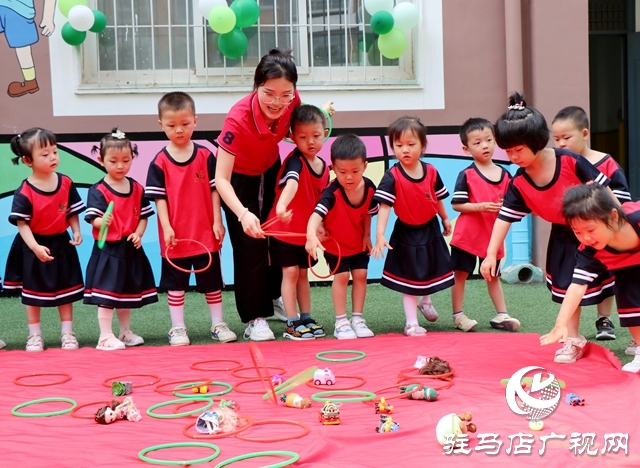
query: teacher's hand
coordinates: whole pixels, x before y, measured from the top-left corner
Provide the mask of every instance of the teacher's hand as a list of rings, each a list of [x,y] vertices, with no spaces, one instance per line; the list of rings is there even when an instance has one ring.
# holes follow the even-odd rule
[[[261,227],[260,221],[254,214],[249,211],[242,218],[241,222],[243,230],[248,236],[256,238],[264,238],[264,232]]]
[[[325,110],[329,115],[329,116],[333,116],[333,115],[335,112],[335,110],[333,106],[333,101],[327,101],[326,103],[321,106],[321,108]]]

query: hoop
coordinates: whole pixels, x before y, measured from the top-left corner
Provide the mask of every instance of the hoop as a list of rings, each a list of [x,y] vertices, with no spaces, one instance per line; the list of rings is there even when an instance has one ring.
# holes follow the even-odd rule
[[[182,433],[187,437],[195,439],[215,439],[222,438],[228,436],[235,435],[251,427],[254,423],[254,421],[251,417],[243,415],[239,415],[239,419],[243,420],[247,423],[233,431],[226,432],[222,432],[215,434],[204,434],[200,433],[194,434],[188,432],[189,428],[194,427],[197,422],[190,423],[184,426]]]
[[[346,390],[337,390],[335,391],[325,391],[316,393],[311,396],[312,400],[319,402],[324,402],[328,400],[335,402],[357,402],[373,400],[376,396],[373,392],[364,391]],[[329,397],[332,395],[337,395],[335,394],[352,395],[362,395],[359,397],[351,397],[337,398]]]
[[[384,396],[385,400],[390,400],[405,397],[411,393],[421,390],[425,386],[421,383],[416,382],[412,382],[407,384],[408,385],[414,384],[419,386],[409,391],[399,393],[401,394],[397,394],[390,396]],[[399,387],[404,385],[399,383],[394,385],[388,386],[374,392],[377,396],[384,391]],[[364,403],[372,403],[374,402],[369,400]]]
[[[456,370],[452,367],[450,372],[443,374],[429,375],[431,374],[407,374],[410,372],[416,372],[420,370],[412,366],[412,368],[408,368],[400,370],[398,374],[404,380],[413,378],[420,379],[434,379],[443,380],[452,377]]]
[[[331,239],[336,246],[338,253],[337,257],[337,262],[335,268],[331,271],[330,271],[328,275],[320,275],[313,269],[312,262],[312,258],[309,254],[309,269],[313,275],[320,279],[327,279],[334,275],[337,271],[340,265],[341,257],[342,259],[341,253],[341,249],[339,243],[335,239],[331,237],[327,237],[325,240]]]
[[[454,382],[452,378],[445,378],[443,379],[435,379],[440,381],[445,382],[444,383],[438,386],[432,385],[430,383],[429,387],[435,390],[441,390],[449,388],[453,386]],[[397,381],[398,385],[399,384],[405,380],[412,380],[409,378],[402,378]],[[412,382],[408,384],[405,385],[407,385],[415,384],[417,382]],[[418,389],[415,389],[411,391],[415,391]]]
[[[148,408],[147,415],[158,419],[174,419],[199,413],[205,411],[213,406],[213,401],[211,398],[194,396],[196,397],[177,399],[159,403]],[[204,407],[180,413],[172,414],[159,414],[153,413],[153,410],[162,407],[178,403],[186,403],[191,402],[186,400],[202,401],[207,403]]]
[[[336,379],[340,378],[341,379],[356,379],[361,382],[348,386],[344,387],[339,387],[341,388],[331,386],[332,390],[335,391],[351,390],[362,386],[366,383],[366,379],[362,377],[353,375],[335,375]],[[322,389],[327,388],[327,385],[316,385],[314,381],[312,380],[307,382],[307,386],[317,389]]]
[[[231,375],[243,379],[255,378],[260,376],[260,372],[255,376],[243,376],[238,373],[248,370],[255,370],[255,367],[250,366],[246,367],[243,366],[238,368],[231,371]],[[263,365],[262,368],[266,370],[267,369],[272,369],[278,371],[273,374],[269,374],[269,379],[273,375],[279,374],[281,375],[286,373],[286,368],[279,366],[271,366]]]
[[[16,406],[11,410],[11,414],[18,417],[32,418],[39,417],[47,417],[60,415],[70,413],[78,404],[73,400],[68,398],[58,397],[51,397],[49,398],[44,398],[25,402]],[[19,413],[18,410],[27,406],[42,403],[51,402],[55,402],[62,402],[69,403],[72,405],[70,408],[58,411],[37,413]]]
[[[288,391],[293,388],[306,382],[313,377],[314,374],[318,367],[314,365],[299,373],[284,382],[280,384],[274,388],[276,395],[280,395]],[[263,395],[263,399],[269,398],[269,394],[267,393]]]
[[[154,387],[154,391],[161,393],[172,393],[178,390],[187,389],[191,390],[194,388],[198,388],[203,385],[208,385],[212,382],[210,378],[207,380],[200,381],[186,380],[180,380],[172,381],[157,385]],[[177,384],[185,384],[183,385],[176,386],[170,389],[166,390],[161,387]],[[194,396],[193,395],[188,396]]]
[[[189,394],[185,394],[174,391],[172,392],[174,396],[185,398],[190,398],[194,396],[207,397],[212,397],[221,396],[231,392],[233,390],[233,386],[227,383],[223,382],[219,382],[209,381],[208,386],[221,386],[225,389],[217,392],[202,393],[194,394],[196,393]],[[190,389],[197,388],[197,386],[191,384],[195,384],[195,382],[191,382],[186,384],[176,386],[175,389],[181,389],[189,387]]]
[[[108,233],[109,227],[103,222],[100,227],[99,232],[98,238],[97,242],[98,248],[103,249],[105,244]],[[111,215],[114,209],[114,202],[112,199],[109,203],[105,211],[103,216],[103,220],[110,215]]]
[[[83,408],[89,406],[97,405],[104,406],[110,403],[107,401],[101,400],[103,401],[95,401],[79,405],[77,405],[71,410],[70,415],[75,418],[84,419],[94,419],[94,415],[92,414],[88,416],[82,416],[77,414],[78,411]]]
[[[264,358],[256,343],[252,341],[249,344],[250,355],[259,377],[262,381],[264,389],[269,395],[272,402],[277,406],[278,404],[278,398],[275,392],[273,384],[269,375],[261,373],[261,369],[266,369]],[[284,374],[286,371],[283,367],[280,373]]]
[[[222,468],[238,461],[265,456],[291,456],[290,460],[285,460],[276,464],[264,465],[264,468],[278,468],[288,466],[298,461],[300,457],[298,453],[287,451],[265,451],[261,452],[256,452],[234,457],[217,464],[215,468]]]
[[[35,387],[56,385],[65,383],[71,380],[71,376],[66,373],[57,372],[53,373],[35,373],[22,375],[14,378],[13,383],[20,386]],[[24,383],[20,382],[21,379],[29,377],[34,377],[37,376],[64,376],[61,380],[55,382],[47,383],[41,384],[43,383],[34,384]]]
[[[332,133],[333,127],[332,119],[329,113],[323,108],[319,106],[314,106],[316,107],[322,112],[327,119],[328,126],[328,130],[327,135],[324,140],[324,142],[326,142]],[[295,144],[291,139],[285,137],[283,140],[284,141],[288,143]],[[289,131],[290,135],[292,133],[292,129],[290,128],[289,127]],[[303,104],[307,104],[305,103],[300,103]]]
[[[208,371],[232,371],[243,367],[242,362],[234,359],[210,359],[212,360],[197,361],[190,365],[190,369],[191,368],[195,370]],[[227,368],[209,368],[197,367],[201,364],[209,363],[212,362],[233,362],[237,364],[237,367]]]
[[[133,373],[131,374],[125,374],[112,377],[105,379],[102,383],[102,385],[108,388],[111,388],[111,386],[108,382],[112,380],[118,379],[124,377],[138,376],[151,377],[156,380],[151,382],[142,384],[134,384],[134,387],[143,387],[157,384],[161,380],[159,376],[155,374],[145,373]]]
[[[356,350],[333,350],[331,351],[326,351],[320,352],[316,354],[316,358],[322,361],[329,362],[352,362],[360,360],[366,358],[366,353],[362,351]],[[346,358],[332,359],[323,357],[328,354],[356,354],[356,357]]]
[[[207,246],[200,242],[194,239],[174,239],[174,244],[170,244],[165,248],[164,257],[171,266],[179,271],[190,274],[192,273],[195,274],[203,272],[207,270],[211,266],[212,260],[212,255]],[[178,242],[192,242],[200,245],[206,252],[208,256],[208,261],[207,265],[203,268],[195,270],[191,269],[187,270],[180,267],[173,263],[168,255],[168,251]]]
[[[281,437],[275,438],[265,438],[261,439],[257,438],[251,438],[244,436],[241,434],[236,434],[236,438],[244,441],[269,443],[270,442],[277,442],[301,438],[305,436],[309,433],[309,428],[304,424],[300,422],[296,421],[289,420],[271,419],[273,420],[254,421],[252,428],[253,427],[261,425],[274,424],[284,424],[295,425],[303,428],[303,432],[292,436]]]
[[[242,385],[249,383],[264,380],[260,377],[251,377],[236,383],[233,387],[233,390],[239,393],[250,394],[257,394],[264,395],[264,388],[261,390],[243,390],[239,388]],[[266,395],[269,397],[269,394]]]
[[[212,461],[220,454],[220,450],[216,445],[202,442],[182,442],[178,443],[161,444],[149,447],[142,450],[138,453],[139,458],[143,461],[154,464],[167,465],[185,466],[194,464],[205,463]],[[214,454],[210,456],[198,459],[183,461],[172,461],[153,459],[146,456],[146,454],[150,452],[168,448],[175,448],[178,447],[199,447],[210,448],[214,450]]]

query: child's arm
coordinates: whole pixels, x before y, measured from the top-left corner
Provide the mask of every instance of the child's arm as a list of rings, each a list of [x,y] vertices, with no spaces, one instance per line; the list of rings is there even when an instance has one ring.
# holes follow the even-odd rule
[[[317,260],[317,249],[320,248],[323,252],[325,249],[318,237],[317,232],[319,227],[322,222],[322,218],[319,214],[314,212],[309,219],[307,227],[306,241],[305,250],[312,256],[314,260]]]
[[[140,219],[135,231],[128,236],[127,241],[132,241],[136,249],[139,249],[141,246],[141,239],[146,229],[148,222],[147,218]]]
[[[500,248],[503,244],[510,227],[511,223],[504,221],[500,219],[496,219],[493,228],[486,256],[481,266],[480,271],[485,280],[490,281],[496,276],[497,264],[497,254]]]
[[[77,214],[73,216],[69,217],[68,221],[72,230],[73,238],[70,242],[71,245],[77,246],[81,244],[83,240],[80,229],[79,218]]]
[[[460,213],[488,212],[496,213],[499,212],[501,207],[502,207],[502,203],[489,202],[471,203],[452,203],[452,209]]]
[[[224,237],[226,232],[223,224],[222,219],[221,202],[219,193],[215,189],[212,193],[213,214],[214,218],[213,229],[214,235],[217,241],[222,244]]]
[[[363,251],[365,251],[369,254],[371,254],[372,246],[371,235],[370,230],[371,232],[371,225],[372,215],[366,213],[363,220],[364,224],[363,243]]]
[[[385,236],[386,229],[391,210],[391,206],[383,203],[381,203],[379,208],[376,232],[376,243],[371,252],[371,254],[375,259],[384,258],[384,247],[386,247],[390,250],[394,249],[389,244]]]
[[[582,299],[588,288],[588,284],[580,284],[572,283],[568,288],[562,303],[554,328],[547,334],[540,337],[540,345],[546,345],[566,340],[568,335],[568,330],[567,325],[579,306]]]
[[[50,255],[50,251],[48,248],[37,243],[28,223],[22,220],[17,220],[17,224],[19,232],[22,238],[25,243],[34,253],[38,258],[41,262],[46,262],[50,261],[55,258]]]
[[[294,197],[297,192],[298,186],[298,181],[291,178],[287,180],[285,187],[282,192],[279,198],[278,202],[276,206],[276,214],[279,219],[284,222],[288,223],[291,219],[293,214],[291,210],[287,210],[288,205]]]
[[[443,200],[438,200],[438,213],[442,221],[443,229],[443,236],[450,236],[452,232],[452,226],[447,213]]]
[[[156,207],[159,221],[162,227],[164,235],[164,239],[165,247],[175,244],[175,233],[170,223],[167,200],[163,199],[155,199]]]

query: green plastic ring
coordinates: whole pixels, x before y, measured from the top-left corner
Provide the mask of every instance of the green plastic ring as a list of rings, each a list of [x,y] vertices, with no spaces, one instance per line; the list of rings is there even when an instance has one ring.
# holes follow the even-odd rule
[[[108,233],[109,227],[103,223],[99,229],[99,233],[97,245],[101,249],[104,247]],[[109,202],[108,206],[103,215],[103,219],[112,214],[114,209],[114,204],[113,200]]]
[[[288,466],[298,461],[300,457],[298,453],[289,451],[264,451],[262,452],[254,452],[234,457],[217,464],[215,468],[222,468],[238,461],[265,456],[276,456],[280,455],[285,456],[290,456],[291,458],[275,464],[268,465],[264,465],[264,468],[275,468]]]
[[[11,410],[11,414],[18,417],[25,417],[29,418],[42,417],[47,417],[61,415],[69,413],[78,405],[74,400],[68,398],[58,397],[51,397],[49,398],[44,398],[25,402],[16,406]],[[35,413],[20,413],[16,411],[27,406],[35,404],[49,402],[54,402],[52,401],[60,402],[64,402],[72,404],[70,408],[63,410],[51,412]]]
[[[205,393],[204,394],[198,393],[187,394],[181,393],[174,391],[173,394],[178,397],[187,398],[193,398],[194,396],[207,397],[212,397],[221,396],[229,393],[233,390],[233,386],[227,383],[223,382],[210,382],[208,386],[215,385],[225,387],[225,389],[217,392]],[[177,389],[192,387],[200,382],[191,382],[193,383],[182,384],[175,387]]]
[[[325,402],[328,400],[334,402],[357,402],[368,401],[372,400],[376,397],[375,393],[366,391],[348,390],[335,390],[331,391],[325,391],[316,393],[311,396],[312,400],[319,402]],[[362,395],[359,397],[353,397],[337,398],[329,397],[332,395]]]
[[[209,462],[215,459],[220,453],[219,447],[213,444],[201,442],[181,442],[179,443],[171,443],[152,446],[141,450],[138,455],[141,460],[149,463],[163,465],[174,465],[185,466],[189,465]],[[174,448],[176,447],[199,447],[210,448],[215,451],[213,455],[199,459],[183,461],[170,461],[154,459],[147,457],[146,454],[153,451],[169,448]]]
[[[147,413],[148,416],[160,419],[173,419],[193,415],[205,411],[213,406],[213,399],[205,397],[193,396],[194,397],[184,398],[159,403],[148,408]],[[180,403],[185,403],[190,401],[202,401],[207,403],[204,407],[175,414],[154,414],[152,410],[162,407]]]
[[[329,362],[352,362],[360,360],[366,358],[366,353],[361,351],[355,350],[335,350],[331,351],[326,351],[320,352],[315,355],[318,360]],[[355,357],[348,358],[332,359],[323,357],[328,354],[356,354]]]

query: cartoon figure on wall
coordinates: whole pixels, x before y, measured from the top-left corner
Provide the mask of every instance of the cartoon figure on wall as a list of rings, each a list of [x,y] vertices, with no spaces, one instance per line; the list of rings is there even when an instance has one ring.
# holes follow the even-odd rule
[[[34,0],[0,0],[0,33],[4,33],[9,47],[15,50],[22,73],[24,81],[14,81],[9,84],[7,92],[10,97],[18,97],[37,92],[39,89],[36,78],[36,70],[32,55],[31,45],[38,43],[39,37],[35,22],[36,14]],[[44,8],[40,25],[42,29],[41,34],[48,37],[54,32],[55,27],[54,20],[56,0],[44,0]]]

